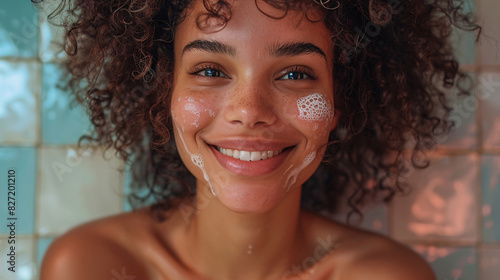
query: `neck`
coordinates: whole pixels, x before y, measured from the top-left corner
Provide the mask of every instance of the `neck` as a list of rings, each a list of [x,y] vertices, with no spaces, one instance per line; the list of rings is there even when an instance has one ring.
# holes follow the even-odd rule
[[[288,194],[281,203],[267,213],[247,214],[233,212],[220,203],[210,192],[208,187],[199,185],[196,199],[197,211],[191,215],[187,228],[186,237],[190,246],[189,250],[197,266],[196,270],[203,275],[217,275],[217,279],[244,279],[243,275],[249,279],[264,279],[274,274],[273,279],[281,279],[282,274],[294,264],[299,255],[302,233],[299,217],[300,213],[300,196],[301,188],[297,188]]]

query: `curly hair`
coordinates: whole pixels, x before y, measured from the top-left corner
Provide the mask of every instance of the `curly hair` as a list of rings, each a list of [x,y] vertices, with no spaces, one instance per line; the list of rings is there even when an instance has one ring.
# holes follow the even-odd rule
[[[263,13],[277,20],[285,17],[289,10],[302,11],[309,21],[323,21],[330,33],[334,47],[333,68],[335,110],[340,113],[337,127],[331,132],[324,159],[313,176],[304,184],[301,201],[302,207],[316,213],[333,213],[337,211],[339,199],[349,190],[348,203],[351,208],[347,220],[353,212],[363,217],[360,208],[369,199],[381,194],[387,203],[396,193],[406,191],[403,182],[397,179],[408,170],[408,163],[417,168],[425,168],[429,163],[421,158],[421,154],[436,145],[436,138],[449,132],[454,123],[448,118],[451,108],[446,88],[456,88],[462,97],[470,94],[471,89],[464,86],[470,78],[459,66],[449,39],[454,28],[475,32],[479,40],[481,29],[475,22],[474,15],[465,11],[462,2],[451,0],[356,0],[339,2],[318,0],[255,0],[256,6],[269,5],[280,15]],[[84,141],[115,149],[118,156],[129,164],[132,177],[129,201],[135,209],[153,198],[152,210],[160,221],[164,219],[164,215],[183,200],[196,195],[195,180],[180,159],[172,136],[173,131],[169,109],[173,80],[175,27],[182,22],[193,1],[189,0],[75,0],[70,4],[63,0],[57,10],[68,12],[64,49],[70,58],[64,63],[71,76],[68,86],[78,101],[85,106],[94,128],[90,135],[80,137],[79,146]],[[198,28],[205,28],[207,22],[218,22],[221,29],[231,18],[231,2],[226,0],[203,0],[207,13],[198,19]],[[321,18],[312,19],[309,12],[313,9],[320,10]]]

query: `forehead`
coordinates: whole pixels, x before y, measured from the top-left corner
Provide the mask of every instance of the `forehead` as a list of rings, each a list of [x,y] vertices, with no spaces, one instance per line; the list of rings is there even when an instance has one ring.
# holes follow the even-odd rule
[[[235,47],[236,49],[252,47],[254,49],[263,50],[274,44],[286,42],[304,42],[311,43],[320,47],[329,55],[332,47],[329,32],[322,21],[318,22],[312,22],[306,18],[304,11],[289,11],[285,17],[280,19],[274,19],[265,14],[256,6],[256,2],[264,3],[263,1],[245,0],[235,0],[230,8],[231,12],[231,17],[223,28],[212,27],[200,28],[200,21],[204,22],[203,19],[207,12],[202,0],[195,0],[193,4],[189,9],[183,22],[177,27],[175,41],[176,54],[187,44],[195,40],[210,40],[219,41]],[[268,6],[265,9],[275,9]]]

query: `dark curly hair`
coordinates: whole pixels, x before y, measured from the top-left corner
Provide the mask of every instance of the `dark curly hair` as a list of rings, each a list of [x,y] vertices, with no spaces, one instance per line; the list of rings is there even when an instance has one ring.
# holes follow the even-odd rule
[[[338,207],[339,198],[349,191],[348,202],[352,213],[362,215],[359,209],[369,199],[381,193],[385,201],[390,201],[396,192],[404,192],[406,188],[398,178],[408,170],[408,166],[423,168],[429,163],[421,157],[423,152],[434,147],[437,138],[449,132],[454,123],[447,117],[451,109],[447,88],[456,88],[463,97],[470,94],[471,89],[465,86],[470,78],[459,66],[449,39],[454,28],[477,32],[477,41],[482,30],[475,22],[474,15],[465,12],[461,1],[449,0],[354,0],[350,1],[298,0],[255,0],[257,7],[270,6],[278,14],[265,14],[277,20],[286,16],[288,10],[301,11],[309,21],[323,21],[330,32],[334,48],[333,69],[335,110],[340,113],[337,127],[331,132],[324,159],[315,174],[303,185],[302,207],[316,213],[335,213]],[[69,57],[65,64],[71,77],[67,85],[78,101],[85,106],[94,127],[93,133],[80,137],[79,146],[84,141],[115,149],[118,155],[128,163],[132,174],[131,193],[128,198],[134,209],[153,199],[152,210],[161,221],[165,213],[196,193],[194,178],[183,164],[175,148],[170,112],[163,108],[170,108],[174,62],[174,31],[192,4],[193,0],[73,0],[71,5],[64,0],[48,19],[64,11],[67,17],[64,23],[67,29],[64,48]],[[203,0],[207,13],[198,19],[198,27],[205,28],[208,22],[217,22],[221,29],[231,18],[231,0]],[[312,9],[320,12],[321,18],[311,18]]]

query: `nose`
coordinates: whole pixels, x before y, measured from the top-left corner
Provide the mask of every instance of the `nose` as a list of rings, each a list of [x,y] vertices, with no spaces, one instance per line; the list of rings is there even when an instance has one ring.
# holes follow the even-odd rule
[[[229,96],[225,105],[224,114],[225,120],[233,124],[238,124],[248,128],[254,128],[258,126],[268,126],[274,124],[278,118],[275,111],[275,104],[273,104],[272,95],[269,89],[264,86],[260,85],[259,86],[257,81],[252,83],[249,82],[245,83],[240,83],[233,92],[229,93]]]

